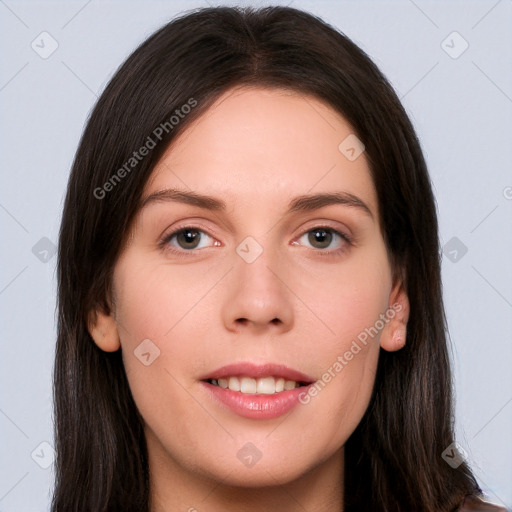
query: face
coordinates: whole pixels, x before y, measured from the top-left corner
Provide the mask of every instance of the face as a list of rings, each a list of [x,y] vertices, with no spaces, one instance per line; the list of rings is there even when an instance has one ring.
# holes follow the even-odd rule
[[[364,152],[355,159],[360,149],[349,124],[335,111],[318,100],[282,90],[239,88],[228,91],[169,146],[143,191],[145,204],[138,214],[129,241],[115,267],[113,316],[102,315],[91,329],[95,341],[105,350],[116,350],[119,342],[131,390],[145,424],[150,459],[159,465],[235,485],[255,486],[289,482],[342,454],[343,446],[367,408],[373,386],[380,345],[389,351],[402,347],[403,335],[394,336],[406,310],[406,298],[398,285],[392,282],[390,264],[380,227],[377,198]]]

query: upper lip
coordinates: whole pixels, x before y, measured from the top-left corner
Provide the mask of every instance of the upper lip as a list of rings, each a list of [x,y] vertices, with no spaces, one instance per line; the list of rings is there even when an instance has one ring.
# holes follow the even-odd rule
[[[280,364],[269,363],[261,364],[256,364],[248,362],[241,362],[223,366],[204,376],[201,380],[217,379],[229,377],[233,376],[248,377],[256,379],[270,376],[298,382],[303,382],[309,384],[315,381],[315,379],[303,373],[296,370]]]

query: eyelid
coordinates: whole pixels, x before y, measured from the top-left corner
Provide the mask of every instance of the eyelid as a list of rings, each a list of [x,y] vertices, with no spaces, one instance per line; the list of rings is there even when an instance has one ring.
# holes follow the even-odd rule
[[[313,231],[318,231],[324,229],[327,231],[331,232],[338,235],[339,236],[347,242],[352,242],[352,237],[347,233],[338,229],[323,225],[319,225],[319,226],[314,227],[307,230],[298,238],[302,238],[305,235]]]
[[[340,226],[340,222],[319,219],[307,223],[307,227],[302,227],[299,235],[295,239],[299,238],[305,234],[313,230],[325,228],[326,229],[337,233],[348,239],[349,241],[354,242],[354,237],[350,229],[344,225]]]
[[[159,237],[158,239],[167,238],[171,235],[186,229],[193,229],[204,232],[211,237],[215,238],[220,235],[215,234],[215,229],[208,225],[211,223],[203,223],[203,219],[188,219],[179,220],[175,222],[166,228]]]

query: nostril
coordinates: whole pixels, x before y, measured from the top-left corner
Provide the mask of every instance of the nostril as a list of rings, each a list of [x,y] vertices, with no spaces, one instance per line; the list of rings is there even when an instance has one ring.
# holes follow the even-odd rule
[[[250,322],[249,321],[247,318],[238,318],[236,321],[237,324],[245,325]],[[270,323],[275,324],[279,324],[283,322],[278,318],[276,317],[271,320]]]

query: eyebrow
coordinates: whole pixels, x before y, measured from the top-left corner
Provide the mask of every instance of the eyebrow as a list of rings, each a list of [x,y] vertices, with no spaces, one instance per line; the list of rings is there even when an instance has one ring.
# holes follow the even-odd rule
[[[361,199],[354,195],[346,192],[331,192],[329,193],[321,193],[297,196],[290,201],[288,205],[288,213],[304,212],[313,211],[330,205],[339,204],[359,209],[373,219],[373,215],[370,209]],[[139,209],[143,209],[148,205],[152,203],[167,202],[178,202],[195,206],[208,210],[215,211],[224,211],[227,209],[226,204],[223,200],[211,196],[205,195],[190,191],[186,191],[175,189],[165,189],[150,194],[141,200]]]

